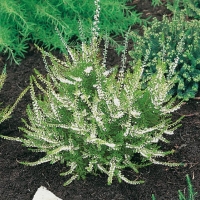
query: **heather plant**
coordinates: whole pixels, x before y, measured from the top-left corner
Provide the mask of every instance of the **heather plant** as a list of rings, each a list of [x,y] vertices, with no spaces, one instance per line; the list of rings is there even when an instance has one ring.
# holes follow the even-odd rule
[[[85,34],[87,37],[91,37],[90,31],[92,20],[91,16],[93,16],[95,5],[93,5],[93,0],[88,0],[83,2],[78,0],[70,1],[72,0],[53,0],[49,1],[25,0],[17,1],[19,0],[1,0],[0,7],[0,52],[5,53],[11,61],[13,60],[18,64],[29,46],[29,42],[33,42],[42,45],[47,49],[50,50],[59,48],[60,50],[66,52],[62,44],[55,33],[55,27],[56,25],[67,42],[68,41],[75,38],[79,39],[78,21],[81,19],[85,30]],[[127,6],[128,0],[101,0],[101,13],[99,26],[102,33],[100,34],[104,35],[103,30],[109,34],[113,36],[109,38],[116,47],[117,43],[113,38],[117,35],[125,33],[129,26],[140,23],[145,20],[140,20],[140,15],[136,13],[131,6]]]
[[[170,92],[172,95],[176,95],[180,98],[186,100],[194,97],[197,92],[199,87],[200,77],[200,54],[199,56],[200,48],[200,22],[197,20],[193,20],[189,21],[185,20],[184,15],[177,15],[171,20],[164,16],[162,21],[159,21],[155,18],[150,26],[144,26],[144,35],[142,36],[132,32],[132,36],[134,43],[134,49],[129,52],[129,53],[133,59],[133,63],[137,62],[138,58],[142,59],[146,64],[143,76],[145,77],[151,76],[156,72],[155,63],[159,60],[166,62],[167,76],[170,77],[172,73],[176,74],[177,78],[177,82],[173,88]],[[177,68],[174,68],[174,63],[176,63]]]
[[[143,63],[139,60],[133,65],[131,69],[125,72],[126,68],[125,64],[127,48],[128,32],[126,36],[122,58],[122,64],[119,71],[117,66],[110,70],[106,70],[106,63],[108,40],[105,40],[105,48],[102,59],[100,56],[98,28],[100,7],[98,0],[95,0],[96,9],[92,31],[92,37],[89,44],[83,40],[81,50],[71,49],[67,44],[58,29],[57,30],[61,40],[69,53],[65,61],[61,61],[51,54],[38,47],[42,53],[45,65],[48,75],[45,77],[35,70],[35,75],[30,76],[30,92],[32,100],[32,105],[28,105],[27,109],[28,121],[23,119],[25,126],[19,128],[25,133],[23,138],[16,137],[0,136],[3,138],[20,142],[34,152],[43,152],[45,156],[34,162],[20,162],[23,164],[31,166],[38,165],[47,162],[53,163],[60,162],[66,165],[69,170],[60,174],[64,176],[68,176],[68,181],[63,185],[69,185],[74,179],[86,178],[87,174],[96,174],[100,171],[108,176],[107,183],[112,185],[113,179],[131,184],[139,184],[144,182],[141,180],[131,180],[123,174],[124,169],[128,168],[137,174],[140,168],[152,164],[156,164],[170,166],[177,166],[181,164],[162,161],[158,157],[164,157],[173,152],[173,150],[163,151],[158,144],[159,141],[168,142],[164,135],[174,135],[174,130],[179,126],[180,118],[176,121],[171,121],[171,113],[179,108],[181,104],[175,104],[175,98],[171,98],[168,92],[172,87],[174,83],[175,78],[166,79],[165,75],[166,67],[166,63],[160,60],[155,64],[157,72],[152,75],[151,79],[146,80],[147,87],[143,89],[143,83],[142,76],[144,68]],[[36,95],[35,88],[39,89],[44,95]],[[81,27],[81,38],[85,38]]]
[[[12,106],[7,106],[7,107],[0,110],[0,124],[6,120],[7,119],[11,117],[11,114],[17,105],[20,100],[24,95],[27,92],[28,88],[28,86],[20,95]],[[7,75],[6,74],[6,68],[5,66],[0,76],[0,90],[1,90],[5,81]]]

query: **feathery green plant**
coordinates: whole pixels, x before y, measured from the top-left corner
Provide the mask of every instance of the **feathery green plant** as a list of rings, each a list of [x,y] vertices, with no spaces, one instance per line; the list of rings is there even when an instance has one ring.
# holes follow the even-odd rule
[[[147,85],[145,89],[142,88],[143,83],[142,76],[144,68],[143,63],[139,60],[131,69],[125,72],[125,64],[127,47],[128,33],[127,32],[122,58],[122,65],[119,72],[117,66],[110,71],[106,69],[105,62],[106,64],[107,49],[105,48],[103,59],[99,58],[98,38],[99,12],[100,11],[99,0],[95,0],[96,10],[94,19],[90,44],[82,40],[82,49],[79,51],[70,48],[65,42],[60,32],[57,30],[62,41],[71,57],[66,56],[66,61],[62,61],[58,59],[51,54],[39,48],[42,53],[45,65],[48,72],[47,78],[43,76],[35,69],[35,75],[30,76],[30,90],[32,101],[32,105],[27,106],[28,122],[23,120],[25,127],[19,127],[26,134],[21,138],[16,138],[5,136],[0,136],[3,138],[20,142],[34,152],[44,152],[46,156],[34,162],[20,162],[23,164],[32,166],[47,162],[53,164],[57,162],[65,163],[70,169],[66,172],[61,173],[61,175],[72,175],[64,185],[68,185],[75,179],[85,178],[88,173],[95,174],[99,171],[108,175],[107,184],[112,184],[113,179],[117,178],[119,182],[124,181],[130,184],[139,184],[144,182],[142,181],[130,180],[122,174],[124,169],[129,168],[138,174],[140,168],[152,164],[157,164],[171,166],[177,166],[181,164],[161,161],[157,158],[162,157],[174,152],[172,151],[163,152],[158,144],[158,141],[169,142],[164,136],[174,134],[174,130],[179,126],[180,119],[174,122],[171,119],[171,113],[175,110],[179,108],[181,104],[175,105],[175,99],[170,97],[168,93],[174,83],[174,78],[168,79],[164,76],[166,68],[166,63],[160,60],[156,64],[157,71],[149,80],[145,80]],[[36,96],[35,87],[41,90],[43,95]],[[81,38],[84,38],[82,28],[81,29]],[[105,47],[109,44],[107,39],[106,41]],[[51,63],[47,62],[46,58],[50,59]]]
[[[28,91],[29,87],[27,87],[20,95],[12,106],[8,106],[5,108],[0,110],[0,124],[7,119],[10,118],[11,114],[16,106],[20,100],[25,94]],[[1,90],[5,81],[7,75],[6,74],[6,65],[3,70],[1,75],[0,76],[0,90]]]
[[[171,20],[164,16],[162,21],[159,21],[155,18],[152,23],[149,27],[144,26],[144,35],[140,36],[132,31],[132,37],[134,41],[134,50],[131,50],[129,53],[136,63],[139,57],[146,62],[146,68],[145,66],[144,76],[151,76],[156,71],[155,67],[155,63],[159,60],[163,60],[167,65],[168,75],[174,71],[177,75],[177,82],[174,87],[171,91],[172,94],[177,94],[179,98],[186,100],[194,97],[197,92],[199,87],[200,77],[200,54],[199,56],[200,48],[200,21],[196,20],[186,21],[183,15],[177,15]],[[173,65],[174,61],[177,66],[175,70]]]
[[[43,1],[33,0],[21,0],[19,4],[19,0],[1,0],[0,5],[0,52],[7,54],[11,61],[14,60],[18,65],[21,58],[27,50],[28,46],[28,41],[32,41],[43,46],[49,50],[58,48],[65,52],[63,46],[55,32],[55,25],[59,29],[66,41],[79,37],[78,22],[81,18],[85,31],[85,35],[91,37],[90,31],[92,23],[92,18],[95,7],[93,4],[93,0],[82,1],[78,0],[47,0]],[[117,44],[113,39],[114,36],[125,33],[129,26],[140,23],[145,20],[140,19],[140,15],[134,11],[132,7],[127,5],[128,0],[101,0],[101,13],[99,26],[101,29],[102,36],[106,31],[109,35],[113,35],[111,39],[116,46]]]
[[[28,39],[28,37],[23,31],[17,30],[14,24],[6,20],[5,21],[5,17],[1,11],[1,8],[0,11],[0,34],[0,52],[7,55],[8,59],[12,62],[13,61],[17,64],[21,63],[20,62],[20,57],[24,57],[24,53],[25,53],[27,48],[28,48],[26,43]]]

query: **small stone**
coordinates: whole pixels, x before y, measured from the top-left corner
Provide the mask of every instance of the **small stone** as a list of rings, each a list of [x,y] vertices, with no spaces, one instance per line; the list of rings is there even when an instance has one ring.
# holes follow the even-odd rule
[[[33,200],[63,200],[57,197],[51,192],[48,190],[43,186],[41,186],[36,192],[33,198]]]

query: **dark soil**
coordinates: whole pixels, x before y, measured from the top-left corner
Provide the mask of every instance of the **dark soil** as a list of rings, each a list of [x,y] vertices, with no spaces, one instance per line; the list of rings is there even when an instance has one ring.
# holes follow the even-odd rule
[[[186,116],[182,121],[182,126],[175,132],[176,134],[168,138],[171,142],[162,147],[169,150],[174,149],[175,153],[167,157],[165,161],[176,162],[182,162],[186,164],[185,167],[174,167],[172,168],[158,165],[154,165],[144,168],[137,174],[127,171],[130,179],[134,179],[145,180],[145,183],[140,185],[130,185],[123,182],[119,183],[115,180],[111,186],[107,186],[107,176],[100,174],[97,176],[88,176],[86,180],[73,181],[68,187],[62,186],[66,179],[65,177],[61,177],[59,173],[65,171],[65,165],[58,164],[51,165],[48,163],[34,167],[30,167],[19,164],[18,161],[23,161],[27,160],[32,161],[38,159],[40,155],[30,152],[18,142],[13,142],[0,139],[0,199],[5,200],[31,200],[37,189],[42,185],[64,200],[150,200],[152,194],[155,194],[157,200],[178,200],[178,195],[177,191],[187,192],[187,184],[185,178],[186,174],[189,174],[194,187],[198,193],[197,199],[200,199],[200,104],[200,91],[196,98],[191,100],[184,104],[178,112],[174,113],[174,117]],[[8,76],[0,95],[1,102],[3,102],[2,107],[13,104],[16,99],[22,91],[29,83],[29,78],[35,68],[44,74],[46,73],[40,53],[34,49],[31,48],[19,66],[14,65],[7,65],[7,72]],[[27,93],[17,106],[10,119],[1,124],[0,129],[1,134],[9,136],[22,136],[23,133],[18,130],[18,127],[23,126],[20,118],[26,118],[26,106],[31,102],[29,93]],[[163,7],[154,8],[150,6],[150,1],[146,0],[133,1],[133,3],[139,11],[144,13],[142,17],[153,16],[161,18],[163,14],[170,14],[170,12]],[[111,50],[108,57],[108,65],[112,66],[116,64],[120,64],[120,58]],[[6,62],[3,56],[0,62],[1,70]],[[55,52],[58,57],[62,56]]]

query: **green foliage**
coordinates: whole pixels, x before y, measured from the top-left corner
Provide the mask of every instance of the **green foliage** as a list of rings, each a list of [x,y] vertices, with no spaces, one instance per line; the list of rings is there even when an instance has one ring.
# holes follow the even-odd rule
[[[165,63],[160,60],[157,64],[157,72],[147,82],[147,87],[142,89],[143,82],[141,80],[143,72],[142,62],[138,61],[132,68],[133,72],[128,71],[124,73],[123,64],[119,74],[117,68],[114,68],[112,72],[108,71],[99,56],[98,44],[95,30],[90,45],[82,44],[82,50],[79,52],[71,49],[65,44],[71,57],[67,57],[65,62],[59,60],[52,55],[40,49],[43,55],[48,74],[45,78],[35,69],[35,76],[30,76],[30,90],[32,101],[32,105],[27,106],[27,111],[29,122],[23,120],[26,126],[20,128],[25,134],[23,138],[15,138],[4,136],[0,136],[6,139],[13,140],[21,142],[33,152],[44,152],[45,156],[37,161],[33,162],[22,162],[23,164],[32,166],[47,162],[54,163],[59,161],[66,164],[70,169],[66,172],[60,174],[63,175],[72,175],[64,185],[68,185],[75,179],[85,178],[88,173],[96,174],[98,170],[108,175],[108,184],[112,184],[113,178],[116,177],[119,182],[124,181],[130,184],[136,184],[143,183],[143,181],[131,181],[122,174],[125,168],[130,168],[137,174],[140,168],[152,164],[158,164],[170,166],[177,166],[180,164],[159,161],[157,158],[173,153],[173,151],[163,152],[158,144],[159,141],[168,142],[163,135],[167,134],[172,135],[174,131],[179,125],[180,119],[175,122],[172,122],[170,113],[179,108],[181,105],[174,105],[174,100],[167,94],[174,83],[174,79],[166,79],[164,75],[165,71]],[[34,87],[39,88],[44,95],[36,96]],[[50,58],[51,64],[47,64],[46,57]],[[122,58],[125,59],[125,49]],[[103,61],[106,57],[105,53]],[[116,78],[118,73],[119,78]]]
[[[3,7],[0,6],[0,31],[0,52],[1,52],[8,55],[8,60],[9,58],[11,62],[13,59],[15,63],[19,64],[20,61],[19,56],[22,57],[26,51],[27,47],[26,41],[28,40],[28,35],[21,29],[26,29],[26,26],[23,27],[25,28],[20,27],[16,27],[16,25],[11,21],[13,20],[6,19],[5,14],[2,10],[3,10]],[[16,20],[19,24],[20,20],[17,19]]]
[[[188,174],[186,175],[186,179],[188,186],[188,197],[187,197],[179,190],[178,189],[179,200],[195,200],[195,196],[197,195],[197,192],[194,192],[193,187],[191,183],[191,181]],[[156,195],[152,194],[152,200],[156,200],[155,196]]]
[[[156,200],[155,196],[156,195],[152,194],[152,200]]]
[[[45,65],[48,74],[45,78],[35,69],[35,75],[30,76],[30,92],[32,100],[32,105],[28,105],[27,109],[28,121],[23,120],[25,127],[19,128],[26,134],[21,138],[16,138],[5,136],[0,136],[3,138],[21,142],[33,152],[41,152],[46,153],[44,157],[34,162],[20,162],[26,165],[34,166],[47,162],[53,164],[59,161],[66,164],[70,169],[66,172],[60,174],[64,176],[71,175],[70,179],[63,185],[67,185],[76,179],[85,178],[88,173],[95,174],[100,171],[108,175],[107,184],[112,184],[113,179],[117,178],[119,182],[124,181],[130,184],[139,184],[144,182],[141,181],[130,180],[122,174],[124,169],[129,168],[138,173],[140,168],[152,164],[157,164],[169,166],[177,166],[181,164],[159,161],[158,157],[164,157],[174,151],[161,151],[158,141],[168,142],[164,135],[172,135],[174,131],[179,125],[180,119],[174,122],[171,119],[171,113],[179,108],[181,104],[175,105],[175,99],[168,94],[170,89],[173,87],[175,78],[165,78],[166,63],[160,60],[156,64],[156,72],[146,82],[147,87],[143,89],[144,82],[142,78],[144,67],[140,60],[132,66],[132,68],[125,73],[125,65],[128,36],[127,32],[122,58],[122,66],[119,72],[117,66],[110,71],[105,67],[108,42],[107,38],[102,60],[99,56],[98,42],[99,6],[98,1],[96,1],[96,10],[93,24],[91,41],[88,45],[83,39],[82,44],[82,50],[71,49],[65,42],[60,32],[58,31],[60,37],[69,54],[64,61],[59,60],[51,54],[39,48],[42,53]],[[36,96],[35,87],[39,89],[44,94]],[[82,28],[80,28],[82,37],[83,38]],[[49,60],[48,65],[46,58]]]
[[[196,20],[186,21],[183,15],[176,15],[171,21],[164,15],[162,22],[155,19],[153,21],[149,27],[144,26],[144,35],[140,36],[132,31],[132,37],[134,41],[134,50],[130,51],[129,53],[133,59],[133,61],[137,62],[138,58],[142,59],[145,64],[144,76],[150,76],[156,72],[155,63],[159,60],[166,62],[167,66],[167,76],[171,76],[171,73],[176,72],[177,76],[177,82],[172,91],[171,89],[171,94],[177,94],[179,98],[186,100],[194,97],[197,92],[199,87],[200,77],[200,21]]]
[[[161,0],[152,0],[152,4],[154,7],[162,4]]]
[[[167,8],[172,11],[174,15],[182,13],[183,14],[188,17],[194,18],[196,19],[200,19],[200,4],[199,0],[175,0],[177,1],[172,1],[171,3],[170,0],[167,4]]]
[[[9,107],[7,107],[5,108],[0,110],[0,123],[1,123],[7,119],[9,118],[10,114],[7,114],[9,109]],[[6,66],[5,66],[0,76],[0,90],[1,90],[3,86],[7,75],[6,74]]]
[[[6,77],[6,65],[3,69],[3,70],[0,76],[0,90],[1,90],[5,81]]]
[[[175,16],[178,13],[183,13],[188,17],[197,18],[195,19],[200,19],[200,1],[198,0],[176,0],[170,1],[172,0],[167,0],[166,5],[168,9],[172,11]],[[161,0],[152,0],[152,4],[153,6],[157,6],[162,4]]]
[[[15,103],[11,106],[7,106],[6,108],[0,110],[0,124],[7,119],[10,118],[11,114],[16,106],[17,104],[27,91],[29,88],[27,87],[20,95],[17,99]],[[6,67],[4,67],[4,68],[1,75],[0,76],[0,90],[1,90],[5,81],[7,75],[6,74]]]
[[[178,192],[179,196],[179,200],[194,200],[196,195],[197,195],[197,192],[194,192],[194,191],[191,181],[188,174],[187,176],[186,174],[186,178],[188,186],[188,198],[179,190]]]
[[[71,178],[64,185],[70,184],[74,179],[85,178],[88,173],[96,174],[98,169],[108,175],[108,184],[112,183],[114,177],[117,177],[119,181],[124,181],[130,184],[138,184],[144,181],[132,181],[127,179],[122,173],[123,169],[130,168],[137,173],[140,168],[153,163],[162,165],[175,166],[180,164],[157,161],[156,157],[162,157],[174,151],[163,152],[157,144],[159,141],[168,142],[164,137],[165,134],[173,134],[173,132],[178,126],[178,122],[172,122],[169,114],[180,106],[172,106],[174,99],[171,99],[167,94],[173,83],[173,80],[166,80],[164,76],[165,66],[162,62],[157,64],[157,72],[148,83],[148,87],[142,91],[142,86],[141,77],[143,68],[140,61],[133,67],[134,73],[127,72],[124,77],[118,80],[116,78],[116,69],[112,74],[108,75],[105,66],[102,66],[97,55],[97,50],[93,45],[87,46],[83,44],[83,48],[80,53],[69,51],[73,59],[72,63],[68,59],[63,63],[50,54],[42,50],[44,60],[47,55],[51,61],[51,65],[45,65],[48,70],[48,75],[45,79],[37,70],[35,76],[31,76],[31,82],[30,89],[32,100],[32,106],[27,106],[27,111],[29,122],[23,120],[26,126],[19,128],[25,132],[24,138],[13,138],[5,136],[0,136],[6,139],[20,141],[33,152],[45,152],[45,156],[39,160],[34,162],[22,162],[23,164],[32,166],[47,162],[54,163],[60,161],[70,167],[70,170],[60,175],[71,175]],[[35,86],[40,89],[45,95],[36,97],[34,87]],[[140,162],[133,160],[139,153]]]
[[[57,27],[61,32],[66,41],[68,41],[73,38],[79,38],[78,21],[81,20],[87,37],[91,36],[90,32],[92,21],[91,15],[93,17],[95,6],[92,0],[83,1],[75,0],[52,0],[50,1],[46,0],[42,1],[34,0],[1,0],[0,7],[0,30],[1,28],[0,37],[0,52],[7,53],[9,58],[13,59],[18,65],[21,58],[29,47],[27,43],[31,40],[38,44],[42,44],[46,49],[54,49],[58,48],[64,51],[63,46],[55,33],[55,27]],[[105,32],[114,35],[123,34],[130,26],[136,23],[141,23],[140,15],[133,11],[131,7],[126,6],[127,0],[101,0],[100,4],[101,6],[100,26],[103,36]]]

